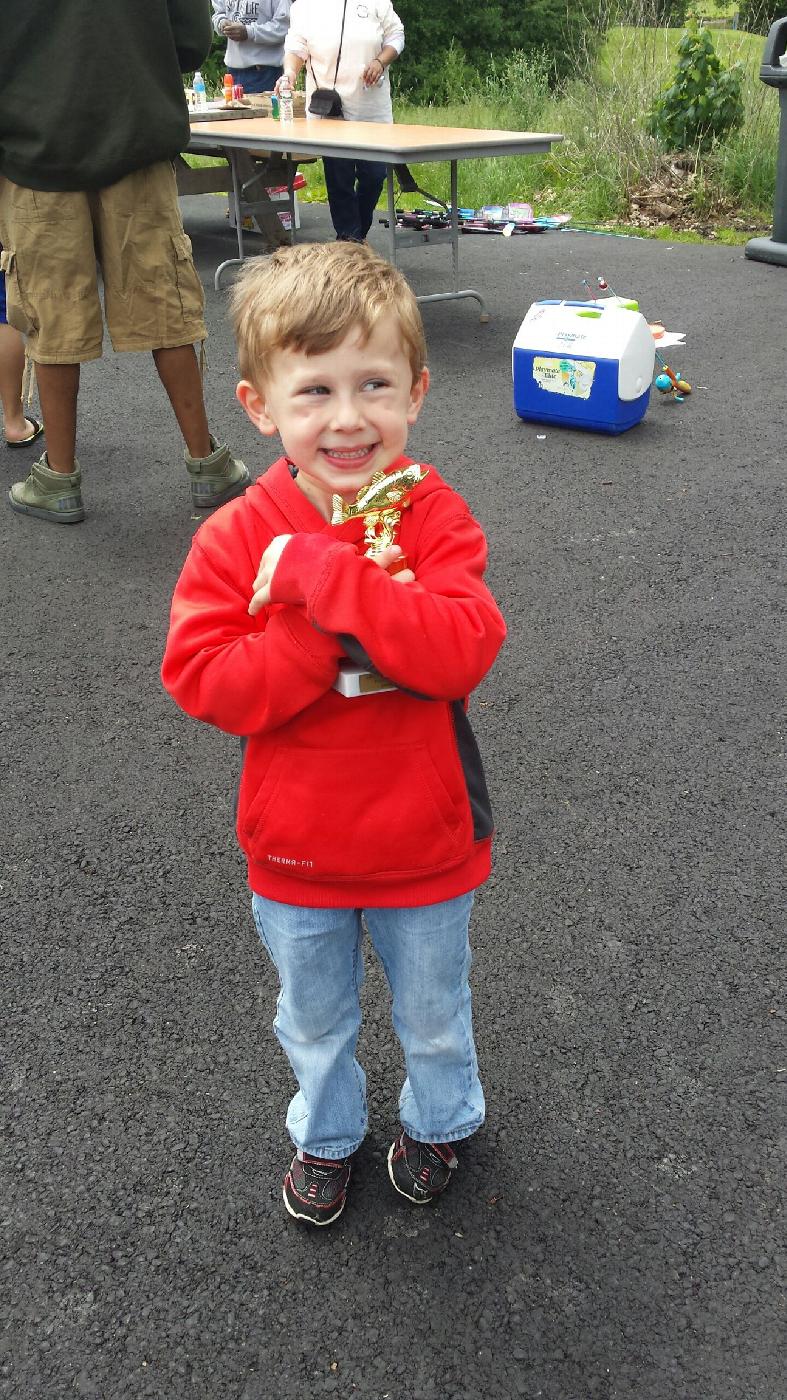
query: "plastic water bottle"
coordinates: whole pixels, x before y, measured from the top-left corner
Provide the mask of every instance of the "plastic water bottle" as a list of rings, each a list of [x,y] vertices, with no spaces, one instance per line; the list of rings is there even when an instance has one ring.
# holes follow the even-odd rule
[[[284,86],[280,89],[279,98],[279,117],[281,122],[291,122],[294,118],[294,102],[292,89],[288,86]]]
[[[195,97],[195,104],[197,108],[204,108],[207,104],[207,100],[205,84],[201,73],[198,69],[194,74],[192,86]]]

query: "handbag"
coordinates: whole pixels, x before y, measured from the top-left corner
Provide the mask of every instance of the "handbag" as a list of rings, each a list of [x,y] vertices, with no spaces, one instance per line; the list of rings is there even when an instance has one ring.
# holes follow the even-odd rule
[[[343,114],[341,95],[333,88],[315,88],[312,93],[309,104],[309,112],[322,117],[332,117],[341,118]]]
[[[341,56],[347,4],[347,0],[344,0],[340,38],[334,76],[334,86],[330,88],[315,87],[311,95],[309,103],[309,113],[323,117],[343,118],[342,99],[335,87]],[[310,60],[313,79],[315,74]]]

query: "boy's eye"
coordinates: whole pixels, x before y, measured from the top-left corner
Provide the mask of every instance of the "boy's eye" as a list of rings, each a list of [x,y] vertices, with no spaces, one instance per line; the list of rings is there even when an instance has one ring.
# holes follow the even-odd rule
[[[327,386],[321,385],[309,385],[303,387],[299,392],[305,395],[324,395],[329,393]]]
[[[388,381],[381,378],[375,378],[365,381],[363,387],[365,390],[369,389],[386,388]]]

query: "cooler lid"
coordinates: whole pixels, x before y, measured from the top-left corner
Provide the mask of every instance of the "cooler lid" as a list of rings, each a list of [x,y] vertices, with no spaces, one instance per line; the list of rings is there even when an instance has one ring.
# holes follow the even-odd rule
[[[651,383],[655,359],[655,347],[652,334],[642,314],[623,306],[618,302],[605,302],[541,300],[531,305],[516,336],[513,348],[580,359],[599,359],[618,362],[618,392],[621,400],[630,401],[641,396]]]

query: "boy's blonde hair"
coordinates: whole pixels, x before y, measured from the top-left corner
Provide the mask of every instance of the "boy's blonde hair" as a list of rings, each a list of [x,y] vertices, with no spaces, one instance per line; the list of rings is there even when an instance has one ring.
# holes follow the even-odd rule
[[[237,344],[241,377],[261,387],[277,352],[286,348],[318,355],[341,341],[353,328],[360,327],[366,340],[380,317],[390,312],[397,317],[414,384],[425,366],[426,350],[422,320],[415,297],[400,271],[362,244],[338,241],[331,244],[303,244],[277,249],[268,259],[256,258],[245,263],[231,295],[231,314]]]

